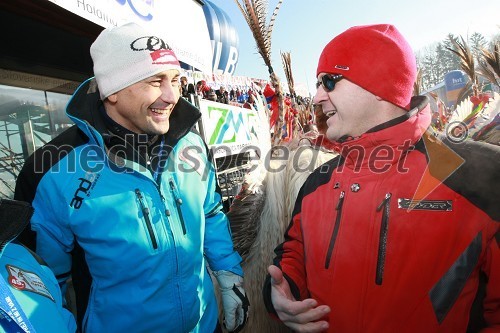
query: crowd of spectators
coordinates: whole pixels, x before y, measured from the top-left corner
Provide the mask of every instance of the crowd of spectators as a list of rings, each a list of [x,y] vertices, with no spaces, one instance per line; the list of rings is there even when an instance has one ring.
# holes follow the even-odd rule
[[[181,91],[183,97],[188,98],[190,94],[197,95],[201,98],[225,104],[230,104],[237,103],[241,106],[250,109],[254,104],[255,99],[253,95],[256,94],[251,89],[247,90],[241,89],[238,87],[229,89],[223,85],[222,85],[217,89],[210,87],[205,80],[200,80],[196,82],[196,85],[189,83],[186,76],[181,76]]]

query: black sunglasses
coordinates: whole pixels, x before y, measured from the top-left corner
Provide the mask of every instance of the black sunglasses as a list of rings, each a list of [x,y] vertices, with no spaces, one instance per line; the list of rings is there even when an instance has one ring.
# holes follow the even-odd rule
[[[317,90],[322,84],[325,90],[325,91],[330,92],[334,90],[336,83],[343,79],[343,75],[337,74],[326,74],[321,77],[321,79],[317,81],[316,86]]]

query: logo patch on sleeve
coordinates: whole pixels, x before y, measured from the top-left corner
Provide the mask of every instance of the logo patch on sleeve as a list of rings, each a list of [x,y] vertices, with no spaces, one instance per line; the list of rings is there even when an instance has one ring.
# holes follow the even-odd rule
[[[6,265],[6,267],[9,273],[8,281],[10,285],[16,289],[23,291],[28,291],[33,292],[48,298],[55,302],[55,301],[48,289],[38,275],[32,272],[26,271],[14,266]]]

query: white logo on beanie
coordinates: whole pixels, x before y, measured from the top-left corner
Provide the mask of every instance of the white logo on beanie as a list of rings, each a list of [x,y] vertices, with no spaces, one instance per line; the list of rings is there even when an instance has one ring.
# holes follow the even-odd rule
[[[180,64],[174,52],[164,40],[135,23],[129,23],[122,26],[107,28],[100,34],[92,45],[90,50],[94,65],[94,73],[102,100],[103,99],[133,84],[164,71],[172,69],[180,70]]]
[[[346,71],[349,70],[349,67],[344,65],[335,65],[334,67],[335,69],[346,70]]]

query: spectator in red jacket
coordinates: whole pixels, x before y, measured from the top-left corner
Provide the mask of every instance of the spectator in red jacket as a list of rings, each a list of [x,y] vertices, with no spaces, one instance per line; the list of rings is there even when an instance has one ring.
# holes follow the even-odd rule
[[[353,27],[340,34],[327,44],[320,57],[316,74],[318,81],[314,104],[320,104],[328,119],[326,135],[340,155],[314,171],[301,188],[283,243],[276,247],[274,265],[270,266],[263,292],[267,310],[293,330],[299,332],[361,332],[365,333],[394,332],[417,333],[500,332],[500,185],[500,147],[470,140],[466,136],[446,137],[435,135],[430,127],[431,117],[428,97],[412,95],[416,74],[415,57],[409,44],[393,25],[381,24]]]
[[[205,80],[201,80],[197,82],[196,87],[196,94],[202,98],[207,99],[208,99],[209,96],[208,95],[211,88],[207,85]]]

